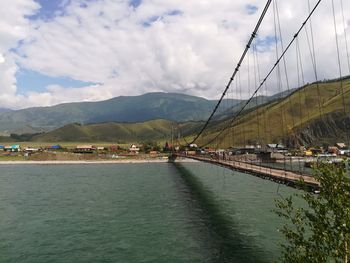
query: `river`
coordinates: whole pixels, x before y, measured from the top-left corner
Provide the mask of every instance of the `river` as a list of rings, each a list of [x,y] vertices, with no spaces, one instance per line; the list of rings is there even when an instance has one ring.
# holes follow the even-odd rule
[[[277,230],[284,223],[272,212],[276,198],[293,194],[296,190],[248,175],[203,163],[182,163],[177,165],[165,163],[147,163],[143,164],[64,165],[0,165],[0,262],[161,262],[268,262],[277,261],[280,254],[279,243],[284,241]]]

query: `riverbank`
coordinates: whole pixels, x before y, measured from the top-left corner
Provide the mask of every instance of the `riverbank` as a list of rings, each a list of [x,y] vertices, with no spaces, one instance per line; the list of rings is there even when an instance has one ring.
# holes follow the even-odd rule
[[[127,164],[148,163],[166,163],[169,161],[166,159],[129,159],[125,160],[121,159],[119,160],[76,160],[68,161],[70,160],[58,161],[54,160],[40,161],[29,161],[31,160],[25,161],[14,161],[1,161],[0,159],[0,165],[67,165],[71,164],[72,165],[77,164],[81,165],[82,164]],[[180,158],[175,160],[175,162],[187,162],[185,163],[193,162],[197,162],[199,161],[189,159],[187,158]]]

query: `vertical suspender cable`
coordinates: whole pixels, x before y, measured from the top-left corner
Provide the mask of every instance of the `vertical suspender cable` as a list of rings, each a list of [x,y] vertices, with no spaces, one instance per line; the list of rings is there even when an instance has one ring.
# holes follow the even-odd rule
[[[302,88],[300,74],[299,55],[298,51],[298,47],[297,42],[298,44],[298,40],[297,38],[295,48],[296,46],[296,60],[297,74],[297,78],[299,90],[298,89],[299,107],[299,123],[298,128],[299,126],[298,133],[298,138],[299,142],[298,143],[299,148],[298,153],[300,150],[300,144],[302,129],[302,122],[303,118],[302,113]],[[298,160],[298,172],[301,173],[301,161],[299,157]]]
[[[241,74],[239,71],[238,75],[239,83],[240,90],[239,91],[240,101],[243,102],[242,97],[242,85],[241,78]],[[243,145],[245,140],[243,139],[245,138],[244,131],[245,133],[244,128],[244,124],[243,122],[241,126],[242,126],[240,133],[241,134],[240,139],[240,144]]]
[[[256,146],[260,144],[260,129],[259,124],[259,105],[258,98],[259,100],[258,93],[256,93],[255,97],[256,101],[255,106],[256,115],[256,119],[257,125],[256,124],[257,130]],[[253,62],[254,68],[253,66],[254,72],[254,87],[258,86],[258,74],[256,56],[256,46],[254,43],[253,47],[252,51],[253,51]]]
[[[299,56],[299,60],[301,73],[301,79],[303,87],[304,99],[306,103],[307,92],[306,94],[305,79],[303,66],[302,59],[302,57],[299,42],[298,37],[296,40],[296,44]],[[308,107],[304,107],[306,108],[307,118],[308,122],[310,119],[310,115]]]
[[[312,22],[312,21],[311,17],[309,21],[310,28],[311,44],[312,50],[312,54],[311,56],[313,64],[315,78],[317,91],[318,99],[319,113],[321,117],[322,120],[323,118],[323,105],[320,100],[321,96],[320,87],[319,88],[318,78],[317,65],[315,51],[314,38]],[[311,8],[310,5],[310,0],[308,0],[308,5],[309,13]],[[309,47],[310,49],[310,46],[308,34],[307,35]],[[307,29],[305,26],[305,30],[307,34]],[[311,53],[311,48],[310,51]]]
[[[335,13],[334,0],[331,1],[332,5],[332,8],[333,18],[335,37],[337,54],[338,66],[340,80],[340,84],[341,94],[342,98],[343,108],[345,119],[347,118],[345,102],[344,90],[343,85],[342,73],[341,64],[339,47],[337,30],[336,19]],[[347,143],[349,143],[349,138],[345,138],[347,139]]]
[[[254,44],[253,48],[254,66],[255,83],[255,87],[259,85],[258,84],[260,80],[260,73],[258,60],[257,49],[256,45]],[[257,147],[261,146],[260,131],[260,120],[259,115],[260,115],[259,111],[261,107],[259,105],[258,101],[259,97],[257,92],[256,97],[256,109],[257,127],[257,141],[255,147]],[[261,159],[262,158],[258,159],[255,161],[259,161],[260,169],[261,171]]]
[[[344,32],[344,36],[346,51],[347,57],[347,61],[349,73],[350,75],[350,62],[348,46],[347,37],[345,18],[344,15],[343,0],[340,0],[341,7],[342,17]]]
[[[332,5],[332,9],[333,17],[334,29],[336,45],[337,55],[338,68],[339,72],[340,83],[340,87],[342,99],[343,107],[344,114],[346,115],[346,112],[344,94],[343,84],[342,75],[341,64],[339,47],[337,31],[336,19],[335,14],[334,0],[331,1]]]
[[[277,27],[277,0],[274,0],[273,5],[274,26],[275,38],[275,47],[276,59],[280,58],[279,57],[278,46]],[[282,96],[282,86],[280,64],[278,64],[277,67],[276,74],[277,84],[279,91],[280,95],[280,99],[281,103],[283,101]],[[282,136],[282,143],[283,145],[283,140],[285,137],[286,136],[285,131],[284,110],[282,106],[281,111],[281,116]],[[284,166],[284,170],[286,170],[286,164],[285,155],[283,164]],[[279,142],[277,142],[277,144],[276,151],[278,148]],[[282,54],[284,51],[285,50],[282,50]]]
[[[279,11],[278,4],[277,0],[275,2],[277,19],[280,42],[281,48],[282,53],[284,51],[284,47],[282,33],[281,29]],[[283,58],[284,71],[285,75],[286,83],[288,94],[289,95],[290,87],[288,73],[287,69],[287,65],[285,55]],[[289,97],[288,95],[288,100],[290,108],[290,112],[292,117],[292,127],[296,126],[295,125],[294,115],[293,112],[293,108],[292,108],[290,96]]]

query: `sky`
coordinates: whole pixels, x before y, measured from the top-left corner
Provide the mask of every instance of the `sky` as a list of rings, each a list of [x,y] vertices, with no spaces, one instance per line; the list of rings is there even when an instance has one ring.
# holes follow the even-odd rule
[[[150,92],[176,92],[216,99],[221,95],[240,57],[266,2],[262,0],[191,0],[3,0],[0,12],[0,108],[9,108],[16,109],[37,106],[49,106],[67,102],[103,100],[122,95],[138,95]],[[276,23],[276,14],[271,6],[263,22],[251,49],[240,71],[236,84],[241,86],[240,94],[232,88],[231,96],[237,98],[247,98],[275,62],[277,44],[277,54],[281,53],[308,14],[308,0],[281,1],[275,0],[280,24]],[[312,18],[315,52],[316,56],[318,79],[340,77],[336,49],[336,35],[340,51],[341,75],[350,74],[350,68],[347,62],[346,43],[350,49],[350,1],[335,0],[335,30],[333,21],[331,1],[323,0]],[[301,82],[301,74],[298,70],[302,65],[304,81],[312,83],[315,79],[314,68],[311,62],[307,36],[311,37],[311,28],[308,26],[308,35],[303,31],[298,39],[301,59],[298,60],[296,45],[286,56],[286,69],[288,73],[288,88],[297,87]],[[268,80],[269,89],[267,93],[274,94],[280,90],[277,77]],[[317,0],[309,0],[311,8]],[[343,16],[341,10],[341,3],[344,7]]]

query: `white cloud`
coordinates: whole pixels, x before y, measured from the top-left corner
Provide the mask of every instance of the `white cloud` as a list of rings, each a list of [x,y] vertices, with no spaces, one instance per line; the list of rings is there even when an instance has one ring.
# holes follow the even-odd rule
[[[64,16],[59,16],[48,21],[29,21],[23,17],[38,8],[34,2],[27,0],[7,1],[14,7],[3,17],[0,10],[0,40],[0,52],[7,61],[0,65],[0,73],[4,78],[4,82],[0,80],[1,90],[5,90],[6,96],[0,96],[0,104],[5,102],[8,95],[15,96],[22,106],[41,105],[50,105],[62,102],[86,100],[99,100],[121,95],[134,95],[152,91],[184,92],[209,98],[216,98],[224,88],[251,33],[265,3],[261,0],[251,0],[248,5],[258,7],[257,13],[252,14],[245,1],[219,0],[215,1],[161,0],[143,0],[141,5],[136,9],[128,5],[128,1],[102,0],[93,2],[80,0],[72,1],[66,8]],[[337,71],[333,23],[330,11],[330,0],[322,3],[312,20],[316,47],[318,69],[320,78],[336,77]],[[16,63],[23,67],[52,76],[66,76],[79,80],[102,84],[79,88],[64,88],[51,85],[44,93],[30,92],[26,95],[16,96],[16,91],[14,75],[17,69]],[[284,45],[286,46],[307,15],[307,0],[297,0],[294,2],[278,1]],[[265,43],[263,51],[259,56],[261,78],[268,71],[276,59],[272,40],[274,33],[272,5],[259,32],[259,43]],[[306,81],[313,81],[312,66],[309,59],[309,53],[304,30],[300,37]],[[292,87],[296,86],[296,56],[294,47],[286,58]],[[337,5],[337,20],[339,40],[343,54],[342,63],[345,68],[343,23]],[[241,69],[241,80],[246,96],[248,91],[247,82],[247,61]],[[17,56],[8,50],[24,39]],[[276,80],[274,74],[269,83],[272,93],[276,91],[275,84]],[[250,77],[253,77],[253,57],[250,53]],[[350,3],[343,1],[345,11],[350,9]],[[250,90],[252,91],[255,83],[251,80]],[[349,24],[347,25],[348,39],[350,36]],[[345,15],[349,20],[349,11]]]
[[[2,0],[1,4],[3,8],[0,9],[0,107],[9,107],[13,106],[13,102],[18,99],[16,96],[16,81],[15,74],[18,68],[16,64],[15,54],[9,50],[18,46],[18,41],[27,37],[29,33],[32,29],[29,22],[24,16],[31,15],[39,6],[34,1],[26,0]]]
[[[0,53],[0,64],[4,63],[6,61],[3,55]]]

